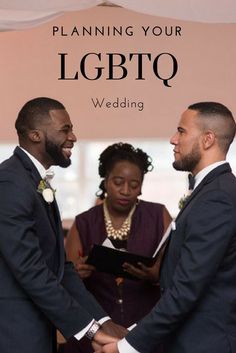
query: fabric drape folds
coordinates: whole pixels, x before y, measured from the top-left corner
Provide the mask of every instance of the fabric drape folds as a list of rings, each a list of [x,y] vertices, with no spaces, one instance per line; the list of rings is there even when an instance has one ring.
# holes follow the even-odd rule
[[[112,4],[124,7],[124,8],[151,15],[189,21],[193,21],[209,23],[236,23],[236,4],[235,0],[216,1],[214,0],[174,0],[176,1],[168,0],[112,0]],[[67,12],[73,11],[77,11],[90,8],[104,3],[104,0],[14,0],[0,0],[0,30],[4,31],[26,29],[46,22]]]

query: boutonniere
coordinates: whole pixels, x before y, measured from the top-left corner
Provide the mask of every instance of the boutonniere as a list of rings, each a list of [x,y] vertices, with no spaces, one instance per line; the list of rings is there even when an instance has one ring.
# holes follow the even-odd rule
[[[38,193],[42,194],[42,195],[44,199],[47,203],[52,203],[54,200],[54,195],[56,191],[57,190],[52,189],[50,185],[47,183],[45,179],[42,179],[39,184],[37,190]]]
[[[191,190],[187,195],[184,195],[184,196],[180,198],[178,205],[178,206],[180,210],[182,209],[189,198],[192,192]]]

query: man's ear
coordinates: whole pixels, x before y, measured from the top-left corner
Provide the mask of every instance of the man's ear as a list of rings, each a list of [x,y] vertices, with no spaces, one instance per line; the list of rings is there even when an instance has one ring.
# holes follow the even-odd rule
[[[213,145],[214,145],[216,138],[215,133],[213,131],[209,130],[210,131],[205,132],[203,138],[203,143],[204,149],[208,149]]]
[[[41,141],[42,139],[41,132],[40,130],[31,130],[28,134],[28,138],[34,143],[42,142]]]

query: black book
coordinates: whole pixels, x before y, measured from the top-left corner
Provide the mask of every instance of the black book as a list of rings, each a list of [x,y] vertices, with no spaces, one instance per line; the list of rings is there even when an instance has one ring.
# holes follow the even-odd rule
[[[117,277],[122,277],[139,280],[125,271],[124,271],[122,266],[124,262],[126,262],[138,267],[138,263],[140,262],[147,266],[152,266],[156,260],[156,258],[148,257],[143,256],[109,247],[94,244],[94,245],[90,252],[86,263],[95,266],[98,271],[104,272],[112,274]]]

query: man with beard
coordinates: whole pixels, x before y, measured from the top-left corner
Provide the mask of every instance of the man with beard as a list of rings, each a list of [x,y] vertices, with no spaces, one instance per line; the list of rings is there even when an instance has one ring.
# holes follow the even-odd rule
[[[132,353],[136,352],[151,353],[164,342],[164,353],[236,353],[236,215],[236,180],[226,159],[227,152],[235,136],[236,126],[231,112],[223,104],[212,102],[202,102],[191,105],[182,115],[176,134],[172,137],[170,142],[174,145],[174,169],[191,172],[195,178],[195,186],[192,193],[182,208],[173,224],[164,256],[161,269],[160,281],[162,297],[152,310],[123,340],[105,345],[96,352],[112,353],[119,352]]]
[[[96,340],[97,336],[106,341],[113,340],[106,332],[116,335],[123,329],[112,323],[92,296],[86,290],[71,263],[65,261],[63,242],[63,232],[54,193],[44,176],[47,169],[52,165],[66,167],[70,165],[71,150],[76,140],[68,113],[60,102],[49,98],[42,97],[31,100],[25,104],[19,113],[15,125],[19,139],[19,145],[11,157],[0,165],[0,352],[9,353],[51,353],[56,351],[55,333],[57,327],[67,339],[74,335],[78,340],[86,334],[88,338]]]

